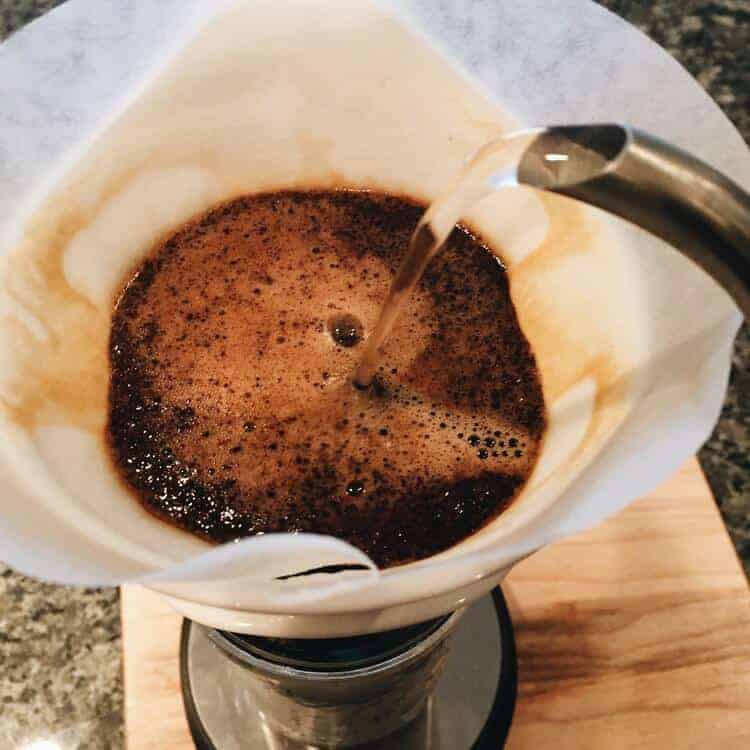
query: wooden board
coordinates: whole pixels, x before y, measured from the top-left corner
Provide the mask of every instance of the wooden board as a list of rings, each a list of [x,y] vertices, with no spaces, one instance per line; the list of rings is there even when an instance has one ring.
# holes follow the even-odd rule
[[[750,591],[698,464],[693,460],[659,489],[594,530],[544,549],[516,567],[503,587],[514,620],[519,658],[519,699],[508,743],[509,750],[630,750],[674,748],[719,748],[726,750],[750,748]],[[133,585],[122,589],[126,737],[128,750],[190,750],[193,746],[184,720],[178,677],[178,645],[180,620],[157,595]]]
[[[519,699],[508,745],[511,750],[549,750],[705,748],[729,750],[750,748],[750,596],[745,578],[698,464],[694,460],[652,494],[592,531],[542,550],[513,571],[503,588],[514,620],[519,660]]]
[[[125,734],[127,750],[193,750],[194,746],[185,719],[179,681],[179,641],[182,618],[175,613],[160,596],[139,586],[129,585],[121,587],[121,604],[125,708]]]

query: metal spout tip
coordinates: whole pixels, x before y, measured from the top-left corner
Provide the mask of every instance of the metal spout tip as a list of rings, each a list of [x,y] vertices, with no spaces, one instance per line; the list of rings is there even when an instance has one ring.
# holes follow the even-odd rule
[[[544,129],[529,145],[520,159],[517,174],[519,183],[541,189],[554,190],[580,184],[600,176],[613,168],[619,158],[627,149],[631,136],[630,129],[618,124],[593,124],[574,126],[554,126]]]
[[[728,291],[749,320],[750,316],[750,194],[727,177],[693,156],[642,131],[614,124],[550,127],[536,133],[520,157],[517,172],[518,183],[564,195],[600,208],[637,225],[669,243],[701,267]]]

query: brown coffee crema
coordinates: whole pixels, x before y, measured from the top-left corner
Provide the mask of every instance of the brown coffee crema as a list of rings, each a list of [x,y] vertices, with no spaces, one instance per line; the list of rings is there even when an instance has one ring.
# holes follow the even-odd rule
[[[351,376],[424,207],[409,199],[371,192],[343,191],[272,192],[235,199],[189,222],[152,250],[125,288],[114,310],[110,341],[111,374],[108,433],[115,464],[146,510],[205,539],[221,542],[264,532],[313,532],[337,536],[357,546],[383,568],[433,555],[464,539],[506,509],[530,475],[538,455],[546,423],[543,396],[533,354],[516,318],[503,265],[481,240],[460,226],[430,265],[386,345],[380,370],[370,389],[360,392],[352,386]]]

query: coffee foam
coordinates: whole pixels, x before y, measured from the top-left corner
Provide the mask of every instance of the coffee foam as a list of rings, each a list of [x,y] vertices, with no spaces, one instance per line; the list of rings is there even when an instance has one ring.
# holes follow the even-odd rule
[[[522,487],[536,460],[545,423],[544,405],[531,351],[517,325],[504,272],[497,259],[465,230],[457,231],[428,270],[387,343],[376,382],[364,392],[352,387],[351,375],[362,350],[338,344],[331,335],[330,322],[350,317],[369,336],[424,206],[374,193],[340,192],[275,193],[242,198],[215,209],[164,241],[142,266],[119,300],[113,323],[110,437],[120,468],[147,508],[187,529],[219,541],[269,531],[312,531],[346,538],[383,566],[433,554],[460,540],[503,510]]]

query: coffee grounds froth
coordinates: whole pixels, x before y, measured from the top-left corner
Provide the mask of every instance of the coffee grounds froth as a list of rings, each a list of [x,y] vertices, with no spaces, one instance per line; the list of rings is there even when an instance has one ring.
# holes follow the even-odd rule
[[[470,535],[507,508],[529,476],[538,455],[546,421],[542,393],[533,355],[519,326],[509,294],[508,279],[497,257],[465,228],[457,227],[422,279],[386,345],[380,369],[371,387],[359,392],[350,379],[424,206],[406,198],[361,191],[287,191],[236,198],[187,224],[154,249],[125,288],[114,310],[110,342],[111,377],[108,433],[115,464],[147,511],[207,540],[222,542],[262,532],[317,532],[343,538],[367,553],[381,568],[437,554]]]

